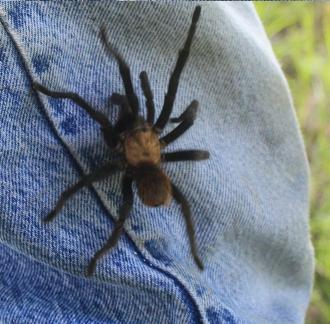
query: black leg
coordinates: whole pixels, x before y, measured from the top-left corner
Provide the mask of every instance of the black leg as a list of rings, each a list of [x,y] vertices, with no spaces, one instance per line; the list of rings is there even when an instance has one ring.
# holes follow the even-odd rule
[[[117,93],[113,93],[110,99],[113,104],[122,106],[120,111],[118,120],[114,127],[114,130],[117,135],[119,135],[126,130],[130,129],[130,128],[134,122],[136,120],[132,114],[132,112],[127,100],[126,96],[121,95]]]
[[[116,105],[119,105],[120,107],[119,116],[118,120],[120,120],[129,116],[132,117],[132,111],[127,100],[126,96],[118,94],[119,93],[113,93],[110,98],[111,102]],[[116,127],[117,126],[113,127],[116,128]]]
[[[138,115],[139,106],[138,99],[134,91],[131,78],[130,69],[127,64],[123,58],[108,42],[105,27],[103,26],[100,31],[100,38],[106,49],[116,60],[119,66],[120,73],[122,78],[127,98],[133,113],[135,117]]]
[[[123,230],[124,223],[128,216],[131,210],[133,203],[132,178],[125,174],[122,184],[123,204],[120,209],[119,213],[119,217],[115,224],[115,227],[110,237],[104,246],[98,251],[95,254],[88,265],[86,274],[88,277],[93,275],[94,271],[95,272],[97,261],[104,255],[112,248],[116,245],[118,241]]]
[[[142,71],[140,74],[140,79],[143,92],[146,99],[147,115],[147,122],[151,125],[155,124],[154,123],[155,110],[153,98],[153,94],[151,89],[148,77],[146,71]]]
[[[126,100],[126,96],[120,94],[115,92],[115,93],[112,94],[110,98],[111,103],[112,103],[116,105],[122,105]]]
[[[88,186],[95,182],[103,180],[115,171],[120,169],[120,165],[113,163],[108,163],[92,173],[84,176],[75,184],[67,189],[61,194],[60,198],[51,212],[47,216],[43,221],[48,222],[52,221],[57,215],[63,207],[67,200],[74,195],[77,191],[86,186]]]
[[[121,106],[122,110],[121,109],[120,113],[127,114],[132,114],[132,112],[127,99],[126,96],[117,93],[113,93],[110,98],[111,103],[115,105]]]
[[[176,128],[166,135],[160,139],[161,143],[165,146],[177,139],[180,136],[188,129],[192,126],[195,119],[198,106],[198,102],[195,100],[191,102],[191,103],[180,117],[174,119],[177,120],[182,120],[182,121]]]
[[[116,139],[116,135],[110,122],[106,116],[102,113],[93,109],[89,103],[88,103],[76,93],[68,92],[60,92],[52,91],[47,88],[36,82],[33,82],[33,88],[38,91],[46,95],[54,98],[65,99],[69,99],[71,100],[85,110],[91,118],[100,124],[102,132],[106,142],[111,148],[115,146]]]
[[[192,40],[196,30],[196,26],[201,12],[201,7],[197,6],[194,11],[191,24],[186,41],[183,48],[179,52],[179,56],[175,67],[170,79],[162,110],[154,126],[155,129],[160,132],[165,126],[168,121],[172,111],[175,98],[179,82],[180,76],[189,55]]]
[[[195,118],[198,110],[198,101],[195,100],[190,103],[190,104],[180,116],[175,118],[171,118],[170,121],[174,123],[178,123],[183,121],[187,119],[191,119],[192,114],[193,115],[195,120]]]
[[[191,250],[194,260],[196,264],[200,270],[203,270],[204,268],[203,264],[199,257],[197,253],[193,223],[192,223],[190,207],[188,202],[184,196],[176,186],[172,183],[172,187],[173,197],[181,206],[184,218],[186,223],[187,231],[189,239]]]
[[[209,158],[210,154],[208,151],[198,150],[185,150],[183,151],[179,151],[163,153],[161,157],[163,162],[188,161],[197,161],[204,160]]]

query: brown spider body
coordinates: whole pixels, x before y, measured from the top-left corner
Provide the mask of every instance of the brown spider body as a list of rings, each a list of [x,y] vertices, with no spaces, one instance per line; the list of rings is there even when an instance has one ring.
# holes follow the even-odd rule
[[[124,228],[124,223],[133,207],[134,195],[132,185],[136,184],[138,195],[145,205],[153,207],[169,204],[172,199],[181,206],[182,214],[185,220],[192,255],[197,266],[202,270],[203,264],[198,255],[194,235],[194,230],[189,203],[181,191],[169,178],[161,168],[161,163],[187,161],[197,161],[209,159],[209,151],[191,149],[168,152],[161,151],[188,130],[194,123],[198,106],[198,100],[193,100],[179,117],[170,119],[181,73],[188,58],[191,45],[201,11],[201,7],[197,6],[194,11],[186,42],[180,51],[178,59],[170,78],[162,109],[155,122],[155,110],[152,92],[146,70],[140,73],[141,86],[146,100],[147,116],[145,120],[139,113],[139,101],[134,90],[129,66],[117,51],[108,43],[105,29],[101,28],[100,37],[106,49],[117,61],[125,90],[125,96],[114,92],[111,97],[113,105],[119,105],[121,109],[118,120],[114,125],[109,120],[106,115],[96,110],[76,93],[51,91],[37,82],[33,82],[34,89],[54,98],[70,99],[82,108],[93,119],[99,123],[105,142],[113,152],[121,152],[121,159],[109,162],[91,173],[83,176],[79,181],[64,191],[54,207],[44,220],[46,222],[53,220],[63,207],[66,201],[80,189],[93,183],[104,179],[117,171],[124,171],[122,182],[122,188],[123,202],[120,208],[113,232],[103,247],[95,253],[87,268],[87,276],[91,276],[95,271],[97,261],[108,251],[116,245]],[[160,137],[168,121],[175,123],[179,123],[172,131]]]
[[[159,138],[159,134],[150,126],[145,121],[143,125],[127,133],[123,136],[122,145],[123,145],[125,158],[128,165],[131,169],[137,184],[138,194],[144,204],[151,207],[156,207],[162,205],[168,205],[171,200],[171,185],[168,176],[164,173],[160,167],[161,157],[161,144]]]

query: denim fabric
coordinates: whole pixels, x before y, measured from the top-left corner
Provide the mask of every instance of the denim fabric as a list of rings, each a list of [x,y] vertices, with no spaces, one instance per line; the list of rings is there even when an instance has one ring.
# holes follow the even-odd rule
[[[82,190],[67,203],[56,220],[46,225],[40,221],[52,209],[62,190],[112,157],[96,124],[80,108],[68,100],[55,100],[31,90],[32,78],[52,89],[77,92],[115,122],[118,109],[109,105],[109,97],[114,91],[124,93],[116,62],[106,54],[97,36],[102,23],[106,26],[111,41],[130,64],[135,88],[145,115],[144,100],[138,77],[140,71],[147,70],[154,93],[156,112],[160,112],[169,76],[187,33],[195,3],[111,3],[106,1],[62,2],[2,2],[0,33],[0,189],[0,321],[7,323],[302,323],[311,292],[313,268],[313,256],[308,227],[308,166],[288,87],[252,4],[244,2],[202,3],[202,12],[188,62],[181,79],[173,114],[178,116],[193,99],[200,101],[200,110],[194,126],[169,147],[169,151],[177,149],[207,149],[212,156],[208,161],[171,163],[163,166],[171,179],[185,194],[191,205],[198,249],[206,269],[201,273],[192,260],[184,221],[179,207],[173,202],[169,207],[149,208],[143,205],[136,196],[134,207],[118,245],[99,262],[95,276],[90,279],[83,277],[89,260],[111,234],[121,201],[119,173],[104,181]]]

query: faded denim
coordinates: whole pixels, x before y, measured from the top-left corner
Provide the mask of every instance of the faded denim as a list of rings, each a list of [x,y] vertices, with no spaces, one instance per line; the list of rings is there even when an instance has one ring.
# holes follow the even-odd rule
[[[138,76],[144,68],[148,73],[154,93],[156,110],[159,114],[170,73],[186,36],[195,4],[135,3],[112,3],[104,1],[66,2],[11,2],[1,1],[0,84],[0,239],[0,321],[4,323],[302,323],[311,292],[313,269],[313,252],[310,241],[308,223],[308,169],[304,148],[286,81],[259,20],[251,3],[202,3],[202,13],[188,62],[182,76],[173,114],[178,116],[193,99],[200,101],[200,110],[194,126],[172,145],[170,149],[205,149],[211,152],[211,160],[200,162],[170,163],[164,168],[190,201],[196,230],[197,245],[206,268],[203,273],[198,270],[192,259],[184,221],[178,206],[173,202],[170,207],[148,208],[135,198],[134,208],[117,247],[98,263],[96,274],[92,279],[84,278],[84,272],[89,260],[110,235],[121,202],[119,174],[83,190],[67,203],[57,219],[46,226],[40,221],[51,209],[62,191],[111,157],[97,124],[69,100],[55,100],[31,90],[32,78],[54,90],[75,91],[115,121],[118,109],[109,105],[109,97],[113,91],[124,93],[116,62],[107,55],[97,35],[101,25],[106,24],[111,40],[130,64],[138,97],[143,107],[144,100]]]

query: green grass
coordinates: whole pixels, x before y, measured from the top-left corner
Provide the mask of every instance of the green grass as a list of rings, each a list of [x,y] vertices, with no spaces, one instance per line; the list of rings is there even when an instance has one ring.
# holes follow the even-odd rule
[[[306,323],[330,323],[330,2],[256,2],[254,3],[268,35],[271,40],[275,53],[281,64],[290,86],[304,139],[311,170],[311,176],[310,211],[311,219],[310,223],[313,243],[315,248],[316,262],[315,284],[311,303],[307,314]]]

